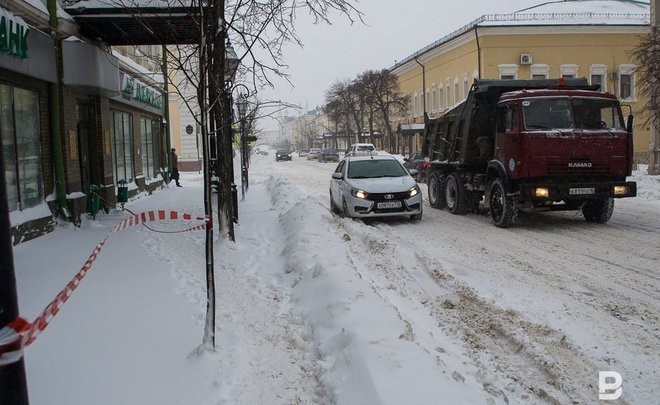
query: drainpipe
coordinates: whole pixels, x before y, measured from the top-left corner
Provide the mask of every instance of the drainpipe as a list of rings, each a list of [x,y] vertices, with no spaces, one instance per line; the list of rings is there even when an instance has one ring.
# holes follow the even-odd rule
[[[70,219],[71,216],[68,207],[68,202],[66,198],[66,186],[64,166],[64,159],[62,143],[61,97],[62,97],[61,91],[63,83],[62,44],[58,29],[57,12],[57,0],[48,0],[47,4],[49,15],[49,22],[54,45],[57,82],[49,84],[50,122],[50,126],[52,145],[51,143],[55,175],[56,194],[57,200],[58,210],[61,216],[65,219]]]
[[[167,57],[168,57],[166,45],[162,45],[162,66],[161,66],[164,83],[163,84],[163,93],[164,115],[166,123],[164,126],[164,132],[166,147],[165,157],[167,169],[167,173],[171,173],[171,155],[170,150],[171,150],[169,125],[170,125],[169,96],[169,82],[167,62]]]
[[[425,71],[425,66],[421,63],[419,61],[417,57],[414,58],[414,61],[422,67],[422,75],[423,89],[422,93],[423,115],[423,123],[426,125],[428,121],[427,111],[426,104],[426,94]],[[412,153],[412,143],[413,145],[412,137],[413,135],[411,134],[408,141],[409,147],[409,153]]]
[[[474,31],[475,29],[475,37],[477,46],[478,66],[478,76],[479,80],[482,77],[481,72],[481,52],[479,39],[478,34],[478,28],[475,24]]]

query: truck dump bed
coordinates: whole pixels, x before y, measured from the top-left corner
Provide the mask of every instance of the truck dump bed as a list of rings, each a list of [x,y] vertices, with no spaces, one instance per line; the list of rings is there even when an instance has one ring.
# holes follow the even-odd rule
[[[466,100],[439,118],[428,120],[425,126],[425,136],[422,148],[423,155],[433,161],[448,162],[468,166],[484,165],[492,158],[492,154],[484,153],[488,149],[479,146],[491,144],[495,135],[495,122],[497,102],[503,93],[520,90],[543,89],[598,90],[599,86],[589,85],[586,79],[555,79],[533,80],[475,80]]]

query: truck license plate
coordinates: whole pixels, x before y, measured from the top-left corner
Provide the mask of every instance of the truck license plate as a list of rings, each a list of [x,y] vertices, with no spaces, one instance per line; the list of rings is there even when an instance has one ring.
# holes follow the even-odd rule
[[[401,206],[401,202],[399,201],[396,201],[392,202],[378,202],[377,204],[377,208],[380,209],[387,209],[400,208]]]
[[[572,188],[570,189],[569,190],[569,194],[572,195],[590,195],[595,194],[595,188]]]

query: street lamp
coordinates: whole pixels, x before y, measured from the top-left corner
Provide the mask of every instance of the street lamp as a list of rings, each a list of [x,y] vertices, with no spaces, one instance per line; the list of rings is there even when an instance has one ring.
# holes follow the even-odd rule
[[[249,89],[244,84],[238,84],[234,87],[242,87],[238,94],[236,104],[240,122],[240,132],[241,136],[240,140],[241,160],[241,174],[242,196],[243,200],[245,197],[245,193],[249,186],[248,173],[248,155],[246,125],[246,116],[248,105],[248,98],[250,94]]]

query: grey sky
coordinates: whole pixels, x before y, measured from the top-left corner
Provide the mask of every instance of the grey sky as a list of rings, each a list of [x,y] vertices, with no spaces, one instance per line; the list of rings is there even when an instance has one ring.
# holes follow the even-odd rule
[[[498,13],[509,13],[546,2],[539,0],[471,0],[455,1],[409,0],[399,1],[385,0],[360,0],[356,7],[364,13],[365,24],[357,23],[351,26],[347,19],[337,14],[332,16],[333,25],[313,25],[308,17],[301,13],[296,27],[305,47],[289,46],[285,58],[294,88],[284,80],[277,80],[275,90],[263,90],[259,96],[261,100],[281,100],[300,105],[304,108],[311,109],[324,103],[324,94],[331,84],[342,79],[352,79],[365,70],[387,68],[425,46],[485,14]]]

